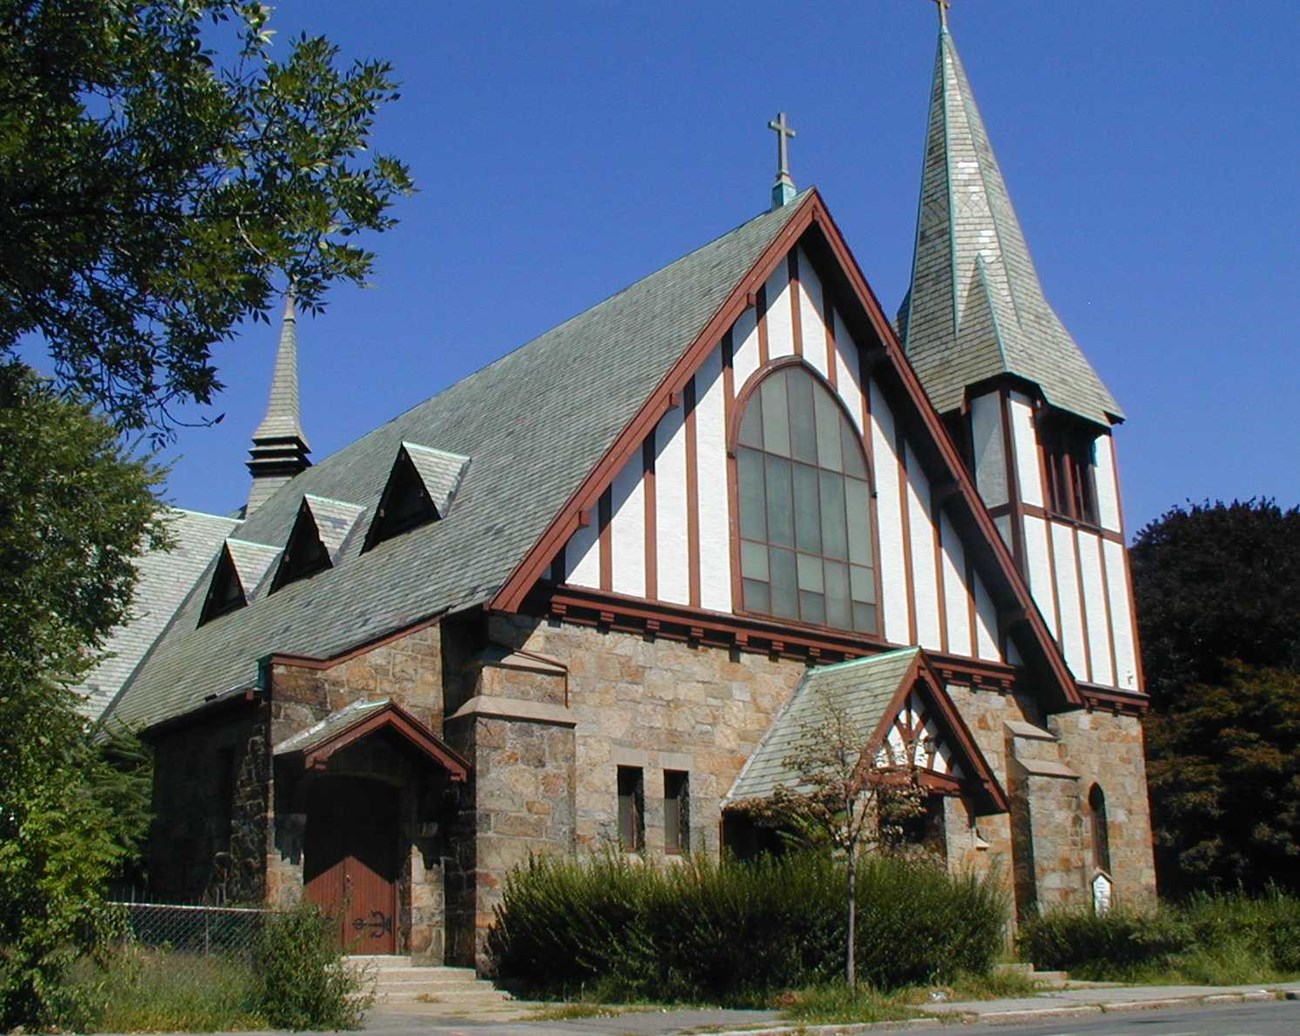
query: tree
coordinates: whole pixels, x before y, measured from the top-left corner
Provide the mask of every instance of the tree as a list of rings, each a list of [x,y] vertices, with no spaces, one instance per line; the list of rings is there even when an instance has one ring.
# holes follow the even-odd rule
[[[1273,883],[1300,890],[1300,675],[1300,507],[1284,511],[1270,500],[1193,505],[1171,510],[1139,532],[1131,553],[1144,665],[1153,708],[1145,723],[1158,865],[1163,888],[1174,894],[1240,884],[1255,891]]]
[[[207,405],[220,387],[211,350],[247,318],[266,320],[277,291],[291,283],[302,307],[317,310],[326,287],[337,280],[363,282],[374,256],[355,242],[357,233],[391,226],[387,211],[396,196],[412,188],[406,166],[388,156],[362,158],[379,104],[397,97],[388,64],[371,60],[336,70],[337,48],[321,37],[300,38],[277,60],[266,6],[253,0],[0,0],[0,234],[6,245],[0,268],[0,361],[33,337],[45,343],[61,383],[108,412],[123,428],[171,428],[170,405],[188,400]]]
[[[793,785],[778,784],[770,798],[741,801],[732,808],[758,823],[783,829],[793,838],[809,846],[828,847],[844,858],[846,867],[846,981],[850,989],[856,988],[857,864],[862,853],[873,850],[896,850],[905,844],[911,823],[925,814],[925,796],[917,760],[922,747],[919,740],[896,747],[887,740],[876,749],[868,745],[872,732],[863,730],[849,709],[834,697],[822,693],[817,703],[816,718],[802,724],[793,749],[782,761],[783,768],[799,776]]]
[[[143,544],[159,544],[164,536],[152,491],[161,473],[122,449],[116,430],[85,403],[66,399],[21,364],[0,364],[0,919],[0,1032],[18,1025],[47,1026],[67,1016],[58,978],[79,952],[99,945],[112,931],[112,916],[103,902],[104,885],[130,848],[108,801],[93,793],[101,765],[78,715],[71,686],[88,670],[109,631],[124,619],[137,574],[131,559]]]

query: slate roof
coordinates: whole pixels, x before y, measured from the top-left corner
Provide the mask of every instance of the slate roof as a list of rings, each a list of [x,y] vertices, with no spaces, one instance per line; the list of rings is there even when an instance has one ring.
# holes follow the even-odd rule
[[[779,784],[797,790],[801,774],[786,761],[827,718],[828,703],[835,702],[855,729],[862,732],[864,747],[880,725],[903,680],[920,653],[920,648],[907,648],[865,658],[809,670],[787,704],[775,718],[764,737],[741,771],[726,798],[727,802],[770,797]]]
[[[445,517],[452,499],[458,487],[469,458],[408,442],[402,445],[421,479],[440,518]]]
[[[186,597],[198,576],[207,568],[224,541],[241,523],[237,519],[172,508],[166,517],[168,526],[176,545],[172,551],[152,551],[136,560],[139,579],[128,622],[113,631],[106,646],[111,655],[99,663],[75,690],[86,697],[81,710],[92,719],[98,717],[120,689]]]
[[[907,355],[937,410],[942,414],[961,406],[967,386],[1003,373],[1015,374],[1039,385],[1048,403],[1106,427],[1124,414],[1047,301],[963,67],[949,31],[940,32],[932,92],[911,287],[898,318]]]
[[[214,695],[254,683],[258,659],[274,652],[330,657],[444,610],[458,610],[490,600],[647,398],[812,192],[804,192],[788,205],[761,215],[651,275],[403,414],[296,476],[246,519],[239,536],[259,544],[285,544],[305,493],[375,509],[402,442],[418,443],[471,459],[447,519],[417,527],[360,553],[364,535],[351,536],[336,565],[196,628],[210,571],[204,573],[173,623],[112,707],[112,718],[141,728],[192,710]]]
[[[225,546],[230,555],[243,590],[246,601],[252,601],[257,595],[258,588],[261,587],[268,571],[281,554],[282,547],[253,543],[231,537],[225,541]]]

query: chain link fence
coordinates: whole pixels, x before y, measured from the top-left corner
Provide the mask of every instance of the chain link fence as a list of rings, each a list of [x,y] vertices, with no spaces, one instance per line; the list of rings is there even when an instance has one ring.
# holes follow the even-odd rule
[[[125,912],[130,940],[138,946],[205,956],[219,955],[246,958],[250,957],[263,924],[272,911],[264,909],[162,904],[116,903]]]

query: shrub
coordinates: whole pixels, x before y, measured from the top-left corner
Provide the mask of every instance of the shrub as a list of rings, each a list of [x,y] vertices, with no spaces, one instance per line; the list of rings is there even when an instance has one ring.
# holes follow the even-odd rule
[[[587,861],[538,857],[509,875],[488,946],[500,976],[536,994],[569,995],[594,989],[607,999],[737,1003],[764,1003],[781,990],[827,983],[844,969],[844,868],[823,855],[799,854],[750,862],[716,861],[702,855],[664,869],[610,855]],[[864,860],[858,875],[858,964],[861,978],[884,988],[987,969],[1001,948],[1007,907],[994,881],[952,876],[936,866],[885,858]]]
[[[344,963],[333,928],[333,922],[323,916],[315,905],[304,901],[289,911],[269,917],[259,937],[254,954],[257,983],[257,1009],[271,1027],[296,1030],[357,1028],[374,997],[365,987],[365,977]]]
[[[1117,908],[1101,915],[1079,910],[1050,910],[1022,925],[1018,939],[1020,952],[1040,968],[1069,970],[1078,977],[1097,979],[1130,977],[1139,968],[1166,967],[1175,955],[1186,949],[1191,943],[1191,931],[1172,915],[1130,911]]]

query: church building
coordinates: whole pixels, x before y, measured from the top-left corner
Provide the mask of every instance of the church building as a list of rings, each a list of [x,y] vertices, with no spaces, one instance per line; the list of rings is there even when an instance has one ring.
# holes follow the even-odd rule
[[[828,701],[854,719],[867,760],[900,745],[920,746],[928,842],[953,868],[1000,869],[1021,916],[1041,905],[1132,903],[1155,894],[1140,715],[1145,709],[1112,431],[1124,415],[1046,299],[953,40],[945,25],[938,38],[910,293],[891,323],[816,188],[797,193],[785,165],[785,116],[775,122],[782,158],[770,208],[312,465],[297,406],[296,320],[289,300],[267,416],[255,434],[247,512],[211,549],[207,564],[109,708],[105,721],[138,727],[157,752],[151,897],[170,902],[289,903],[302,894],[334,911],[357,952],[415,954],[450,963],[477,963],[507,872],[533,854],[619,850],[653,860],[752,844],[740,805],[794,782],[789,751]]]

